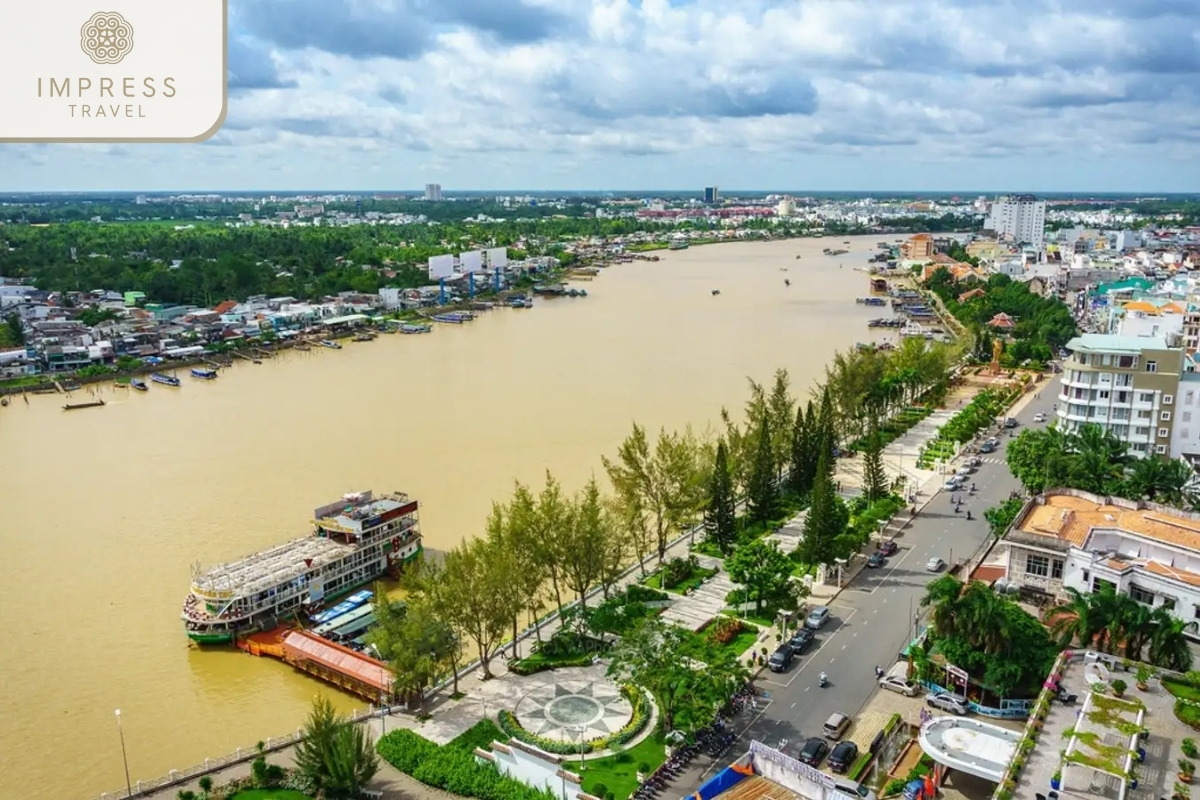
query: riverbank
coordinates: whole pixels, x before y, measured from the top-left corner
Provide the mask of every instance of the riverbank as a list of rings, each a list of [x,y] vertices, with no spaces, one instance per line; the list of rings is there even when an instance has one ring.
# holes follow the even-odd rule
[[[600,454],[612,455],[635,418],[650,431],[717,426],[722,405],[738,413],[745,403],[747,375],[766,382],[778,367],[790,371],[794,393],[804,398],[835,352],[876,338],[865,326],[873,312],[853,302],[867,292],[866,259],[877,250],[870,236],[839,258],[822,257],[820,239],[703,247],[607,267],[582,302],[547,300],[531,311],[496,308],[467,325],[445,325],[429,336],[385,336],[331,353],[285,351],[251,369],[231,369],[220,380],[190,383],[186,391],[131,392],[102,382],[88,387],[108,402],[103,412],[63,414],[61,398],[33,396],[0,410],[6,454],[18,465],[6,486],[18,503],[0,536],[15,556],[0,563],[0,601],[8,626],[0,669],[22,693],[0,734],[0,745],[24,755],[0,776],[0,797],[84,796],[125,782],[118,751],[113,759],[113,708],[121,708],[132,776],[145,778],[254,743],[263,733],[295,730],[318,684],[276,662],[234,653],[189,650],[178,615],[192,565],[228,562],[306,533],[313,508],[357,489],[402,490],[418,499],[425,542],[431,550],[447,549],[482,530],[493,499],[511,496],[513,479],[539,485],[550,468],[571,493],[603,470]],[[45,603],[45,580],[53,574],[56,606],[90,609],[83,626]],[[88,670],[78,670],[78,652],[102,654]],[[68,497],[79,514],[46,514]],[[362,702],[334,694],[339,709],[350,713]]]

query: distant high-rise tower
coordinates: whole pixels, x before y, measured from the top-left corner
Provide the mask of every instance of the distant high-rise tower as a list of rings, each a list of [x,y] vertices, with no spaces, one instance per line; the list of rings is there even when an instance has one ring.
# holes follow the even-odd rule
[[[704,202],[708,204],[716,204],[719,200],[719,194],[718,187],[713,186],[704,188]]]
[[[424,194],[424,200],[430,202],[440,202],[443,200],[441,184],[426,184]]]
[[[1046,202],[1031,195],[997,196],[984,223],[985,229],[991,230],[1001,237],[1007,236],[1019,244],[1028,244],[1040,249],[1044,243]]]

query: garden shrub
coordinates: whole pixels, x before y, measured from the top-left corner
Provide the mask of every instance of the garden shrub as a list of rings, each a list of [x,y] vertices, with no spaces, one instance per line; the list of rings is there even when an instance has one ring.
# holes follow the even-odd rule
[[[736,638],[744,629],[745,623],[737,618],[721,616],[714,621],[708,634],[713,643],[719,645],[725,644]]]
[[[526,743],[546,752],[558,755],[585,754],[620,746],[630,741],[643,731],[650,717],[649,705],[643,693],[632,686],[626,685],[621,688],[621,692],[630,703],[632,708],[631,719],[622,729],[612,735],[581,742],[562,741],[536,735],[526,730],[512,712],[505,710],[498,713],[499,727],[507,737]]]
[[[540,791],[500,774],[494,766],[477,762],[471,750],[452,746],[441,747],[411,731],[402,729],[390,732],[380,739],[377,748],[382,758],[398,769],[424,784],[456,795],[484,800],[548,800],[551,796],[548,792]]]
[[[632,584],[626,589],[625,598],[628,602],[634,603],[649,602],[660,602],[668,599],[668,595],[664,592],[637,584]]]

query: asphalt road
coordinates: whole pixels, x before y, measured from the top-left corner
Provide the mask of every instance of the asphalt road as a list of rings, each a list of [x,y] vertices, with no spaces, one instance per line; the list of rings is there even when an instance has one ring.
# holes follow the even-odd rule
[[[759,702],[758,709],[744,712],[732,729],[741,731],[738,743],[720,763],[709,766],[707,775],[743,754],[752,738],[774,747],[784,738],[797,747],[808,737],[820,735],[822,723],[835,711],[856,716],[877,689],[874,666],[890,667],[921,625],[919,604],[933,575],[925,569],[929,558],[939,557],[948,563],[973,556],[990,534],[982,512],[1004,500],[1019,484],[1004,464],[1005,447],[1010,440],[1005,435],[997,452],[983,455],[984,463],[973,476],[977,491],[975,497],[964,495],[963,513],[954,514],[949,492],[939,491],[897,540],[901,548],[882,568],[862,571],[831,605],[832,619],[818,635],[817,642],[783,674],[764,672],[755,683],[770,696]],[[1057,382],[1053,382],[1017,416],[1021,428],[1042,426],[1032,422],[1038,411],[1053,419],[1052,407],[1056,400]],[[818,687],[818,674],[826,671],[831,683],[824,689]],[[969,508],[975,519],[969,522],[964,517]]]

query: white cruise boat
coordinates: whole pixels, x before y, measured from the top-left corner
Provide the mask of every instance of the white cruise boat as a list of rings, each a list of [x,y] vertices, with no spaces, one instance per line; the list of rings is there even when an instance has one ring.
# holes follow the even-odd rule
[[[349,494],[313,511],[313,533],[252,555],[238,561],[208,569],[194,568],[190,592],[185,599],[181,615],[188,637],[199,644],[229,644],[237,637],[274,627],[288,619],[313,612],[388,573],[396,573],[422,554],[422,539],[418,525],[418,502],[403,493],[374,494],[367,491]]]

